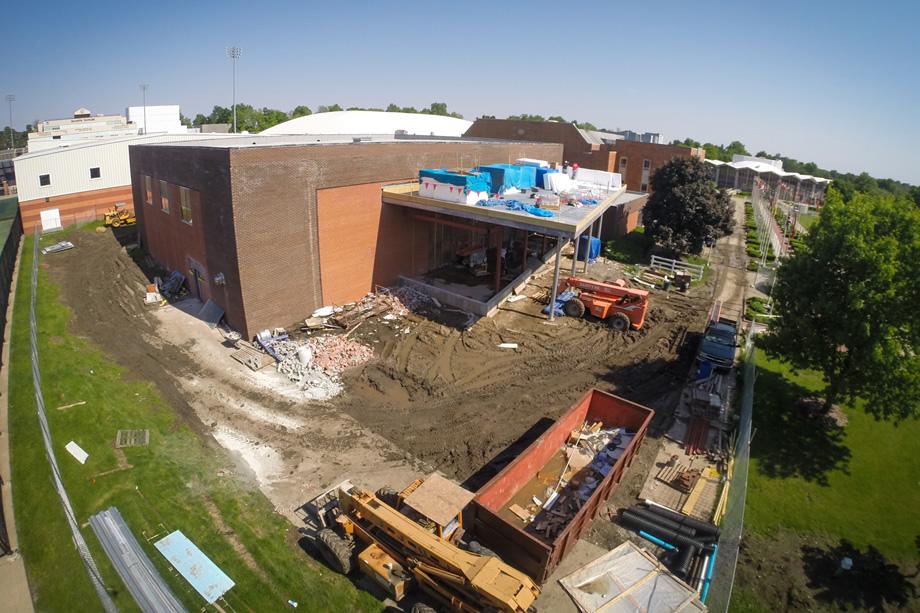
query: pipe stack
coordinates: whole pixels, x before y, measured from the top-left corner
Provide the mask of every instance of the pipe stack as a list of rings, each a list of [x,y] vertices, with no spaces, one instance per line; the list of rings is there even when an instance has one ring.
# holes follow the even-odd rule
[[[651,501],[646,501],[623,511],[620,523],[639,532],[642,537],[667,550],[667,554],[670,559],[669,568],[674,574],[699,591],[704,599],[708,592],[720,531],[717,526],[676,512]]]

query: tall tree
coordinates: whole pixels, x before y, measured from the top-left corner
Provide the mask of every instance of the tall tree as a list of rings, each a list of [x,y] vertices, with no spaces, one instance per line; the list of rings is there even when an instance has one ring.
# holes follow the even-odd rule
[[[908,198],[876,194],[855,194],[848,204],[833,187],[828,192],[821,215],[804,239],[805,249],[799,249],[779,269],[774,292],[774,313],[778,315],[763,342],[767,350],[797,368],[819,369],[826,383],[824,394],[826,410],[841,399],[863,398],[866,411],[878,418],[920,417],[920,232],[920,211]]]
[[[342,107],[338,104],[331,105],[320,105],[317,110],[317,113],[331,112],[342,111]]]
[[[652,193],[643,211],[643,217],[646,234],[658,244],[682,253],[699,254],[705,244],[731,232],[734,226],[733,210],[730,198],[724,190],[718,189],[710,178],[707,166],[697,158],[675,158],[656,170],[651,179]]]
[[[311,115],[313,111],[307,106],[303,105],[299,105],[294,108],[290,113],[290,117],[294,118]]]

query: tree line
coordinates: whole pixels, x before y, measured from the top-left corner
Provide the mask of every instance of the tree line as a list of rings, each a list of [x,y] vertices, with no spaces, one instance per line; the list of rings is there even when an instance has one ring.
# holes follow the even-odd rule
[[[287,112],[267,107],[259,108],[244,103],[236,104],[237,131],[259,132],[290,119],[315,114],[309,106],[300,105]],[[316,113],[333,112],[347,110],[361,110],[387,112],[420,113],[461,118],[461,114],[449,110],[447,104],[442,102],[433,102],[427,108],[417,109],[411,106],[401,107],[392,103],[385,108],[352,106],[344,108],[338,104],[322,105],[317,107]],[[193,119],[181,118],[186,125],[197,127],[206,124],[232,124],[233,112],[232,107],[214,106],[209,115],[197,114]]]
[[[576,125],[579,129],[594,130],[600,130],[592,122],[580,122],[576,120],[567,120],[560,116],[551,116],[547,117],[537,114],[524,114],[510,115],[505,119],[512,120],[538,122],[542,122],[546,121],[562,123],[571,123]],[[483,115],[482,119],[496,119],[496,116]],[[610,130],[601,130],[605,132]]]
[[[762,150],[753,155],[757,157],[783,161],[783,170],[787,171],[831,179],[844,201],[849,202],[858,194],[908,196],[920,207],[920,187],[889,178],[874,178],[865,171],[859,174],[842,172],[820,168],[815,162],[805,162],[777,153],[770,154]],[[730,162],[733,155],[751,155],[743,143],[737,140],[725,145],[717,145],[708,142],[702,143],[690,138],[675,140],[670,144],[680,146],[702,148],[705,152],[706,159]]]

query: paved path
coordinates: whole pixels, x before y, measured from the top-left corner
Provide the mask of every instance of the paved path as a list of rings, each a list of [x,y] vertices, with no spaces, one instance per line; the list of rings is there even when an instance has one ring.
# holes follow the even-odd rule
[[[0,594],[3,600],[0,606],[4,611],[17,612],[33,612],[33,607],[23,559],[18,552],[18,541],[12,503],[12,479],[10,467],[8,418],[9,360],[9,347],[12,325],[12,317],[20,260],[18,255],[14,269],[8,310],[6,314],[7,322],[3,344],[0,371],[0,477],[3,481],[2,490],[2,503],[11,547],[15,553],[8,556],[0,557]]]

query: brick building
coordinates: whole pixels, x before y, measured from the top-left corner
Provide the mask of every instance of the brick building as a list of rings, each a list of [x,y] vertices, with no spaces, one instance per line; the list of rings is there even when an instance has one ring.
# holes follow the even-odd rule
[[[437,226],[435,214],[423,217],[411,209],[382,202],[384,185],[415,180],[421,168],[459,167],[508,161],[524,157],[560,162],[563,148],[555,144],[399,139],[390,138],[364,142],[317,136],[287,137],[273,136],[134,146],[130,150],[132,186],[140,239],[145,249],[162,265],[185,274],[190,291],[204,302],[211,299],[224,309],[228,323],[249,338],[262,328],[290,324],[326,304],[341,304],[359,298],[376,287],[394,284],[400,275],[425,272],[433,255],[429,239],[437,229],[449,224],[495,235],[491,226],[478,222],[445,221]]]
[[[648,193],[651,175],[657,168],[675,157],[695,157],[703,159],[706,153],[700,148],[690,148],[627,139],[621,134],[580,129],[572,123],[552,122],[536,122],[516,120],[477,119],[466,133],[466,137],[522,140],[536,142],[550,142],[563,144],[563,160],[588,168],[620,173],[629,191]]]

